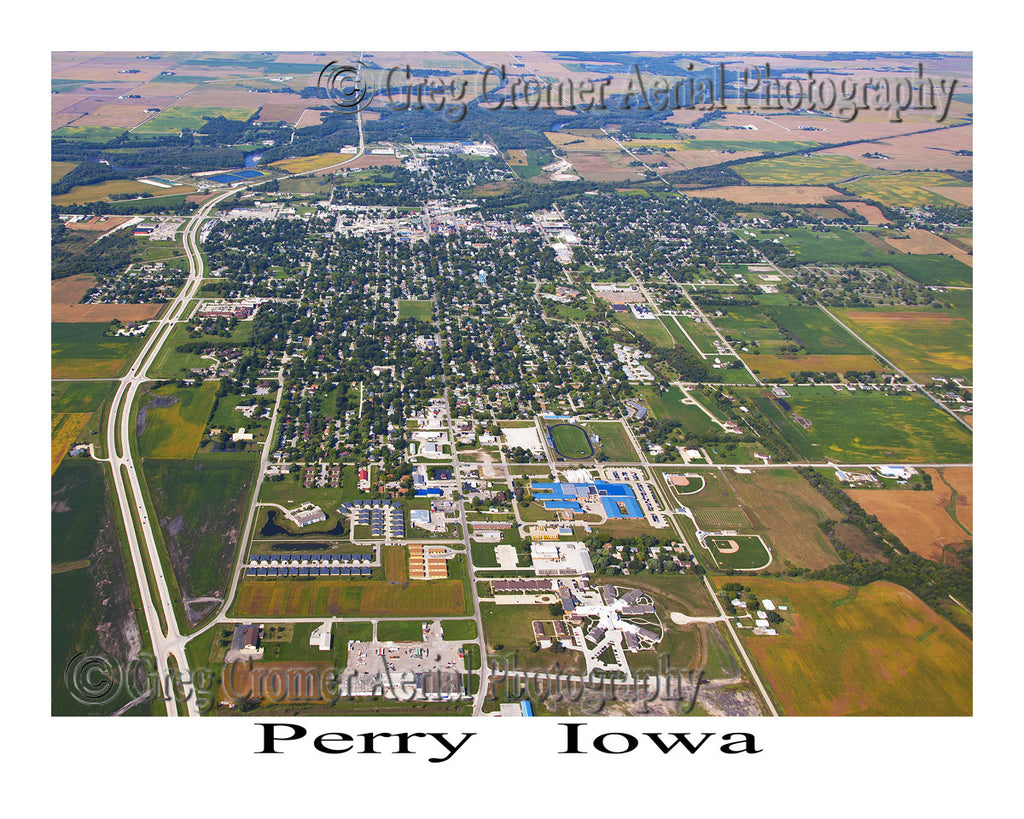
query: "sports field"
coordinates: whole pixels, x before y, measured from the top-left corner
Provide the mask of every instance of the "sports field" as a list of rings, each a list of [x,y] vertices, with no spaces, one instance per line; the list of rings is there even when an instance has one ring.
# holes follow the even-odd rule
[[[425,300],[409,300],[399,299],[397,303],[398,307],[398,319],[411,318],[418,319],[424,322],[431,322],[433,319],[433,305],[431,301]]]
[[[705,537],[704,548],[712,560],[710,564],[706,561],[701,561],[704,565],[715,565],[722,570],[731,569],[751,571],[767,568],[772,562],[771,551],[759,535],[725,535]]]
[[[777,637],[744,636],[745,645],[754,657],[777,702],[786,714],[810,716],[862,715],[923,716],[971,715],[972,711],[972,641],[906,589],[884,581],[857,588],[820,580],[807,582],[751,577],[741,580],[760,598],[789,606]]]
[[[552,439],[557,453],[565,458],[576,459],[587,459],[594,456],[594,449],[585,430],[581,427],[573,424],[562,423],[547,427]]]
[[[736,390],[747,400],[752,400],[775,424],[799,454],[813,461],[832,460],[849,463],[929,462],[966,463],[972,461],[972,439],[969,431],[923,396],[916,394],[887,395],[876,391],[837,392],[828,387],[801,387],[792,389],[786,401],[793,412],[786,412],[762,389]],[[806,427],[797,422],[796,415],[811,423]]]
[[[640,460],[635,448],[630,440],[622,422],[616,421],[593,421],[587,423],[587,428],[599,437],[600,441],[599,446],[601,452],[610,460],[616,462],[635,462]]]

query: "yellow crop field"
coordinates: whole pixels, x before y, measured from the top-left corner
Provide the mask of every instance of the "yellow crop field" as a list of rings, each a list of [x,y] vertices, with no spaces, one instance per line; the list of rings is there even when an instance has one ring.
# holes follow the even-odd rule
[[[51,415],[51,475],[55,473],[60,463],[72,444],[84,428],[93,413],[87,412],[85,413],[56,413]]]
[[[784,712],[790,715],[819,716],[858,715],[970,715],[972,711],[972,641],[905,588],[882,580],[860,588],[824,581],[805,582],[764,578],[745,578],[741,581],[759,597],[787,607],[777,636],[747,636],[743,639]]]

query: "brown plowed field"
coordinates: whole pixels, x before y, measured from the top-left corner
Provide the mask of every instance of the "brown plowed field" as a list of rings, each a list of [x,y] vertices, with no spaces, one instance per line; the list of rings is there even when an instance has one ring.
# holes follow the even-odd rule
[[[849,490],[848,494],[870,514],[874,515],[913,552],[933,561],[942,561],[943,547],[964,544],[970,537],[945,510],[951,499],[951,491],[934,470],[928,470],[933,480],[933,491],[917,491],[902,489],[864,490]],[[970,498],[968,494],[964,507],[970,508]],[[968,476],[966,488],[970,486]],[[971,519],[969,511],[967,517]]]
[[[836,199],[840,194],[832,188],[821,186],[788,185],[782,186],[732,186],[686,191],[687,196],[724,199],[744,204],[751,203],[808,204],[820,205],[829,203],[830,199]]]
[[[96,304],[86,305],[78,303],[96,281],[93,277],[86,275],[77,275],[52,281],[51,286],[51,322],[104,322],[116,318],[124,322],[148,320],[155,317],[165,305],[161,304]]]

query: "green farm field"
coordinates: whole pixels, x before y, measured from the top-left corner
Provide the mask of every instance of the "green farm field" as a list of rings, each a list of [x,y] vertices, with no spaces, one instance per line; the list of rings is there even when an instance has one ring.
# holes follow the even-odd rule
[[[118,376],[125,371],[131,358],[136,354],[142,342],[142,338],[116,337],[105,337],[104,333],[109,325],[105,323],[51,323],[51,378],[100,378]]]
[[[931,462],[965,463],[972,461],[972,438],[971,433],[922,395],[888,395],[874,391],[838,392],[828,387],[801,387],[790,390],[790,397],[784,400],[792,407],[792,414],[784,412],[766,391],[759,389],[737,390],[744,400],[751,400],[769,417],[800,455],[814,461],[829,459],[846,463]],[[793,413],[811,421],[811,426],[806,429],[791,418]]]
[[[838,308],[833,311],[837,317],[902,370],[919,379],[926,380],[935,375],[971,378],[973,373],[973,327],[968,305],[966,315],[963,311],[937,310],[929,308],[875,308],[868,310]]]
[[[165,110],[138,126],[133,133],[142,134],[158,134],[177,133],[186,128],[200,132],[206,123],[206,117],[213,118],[222,116],[229,120],[246,121],[256,112],[256,108],[197,108],[182,106],[176,106]]]
[[[815,154],[808,156],[794,156],[766,159],[737,166],[735,171],[751,184],[766,185],[825,185],[862,175],[871,169],[857,160],[844,156]]]
[[[167,459],[191,459],[196,454],[215,400],[218,384],[210,381],[195,387],[180,388],[170,385],[159,387],[140,397],[139,402],[138,438],[140,452],[144,458]]]
[[[675,342],[672,336],[659,319],[637,319],[630,313],[615,313],[614,317],[621,324],[646,339],[655,347],[670,348],[674,346]]]
[[[834,582],[806,582],[761,578],[744,578],[742,582],[759,597],[789,606],[777,637],[743,637],[783,711],[789,715],[824,716],[850,715],[935,716],[972,714],[972,642],[907,590],[888,582],[877,582],[856,589]]]
[[[812,306],[795,304],[762,306],[763,310],[780,325],[795,336],[810,355],[864,355],[869,354],[863,345],[819,309]]]
[[[947,174],[933,171],[910,171],[898,173],[880,173],[844,183],[840,186],[844,191],[888,206],[909,207],[932,205],[942,207],[951,207],[956,204],[954,200],[932,189],[946,187],[964,187],[964,182]]]

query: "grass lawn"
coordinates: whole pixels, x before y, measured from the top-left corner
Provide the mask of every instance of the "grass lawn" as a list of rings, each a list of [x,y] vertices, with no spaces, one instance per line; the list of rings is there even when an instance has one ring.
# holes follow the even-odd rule
[[[673,384],[663,393],[653,387],[641,387],[640,392],[655,417],[660,420],[675,421],[683,424],[688,432],[701,435],[719,433],[722,428],[712,420],[698,403],[686,403],[689,394]]]

